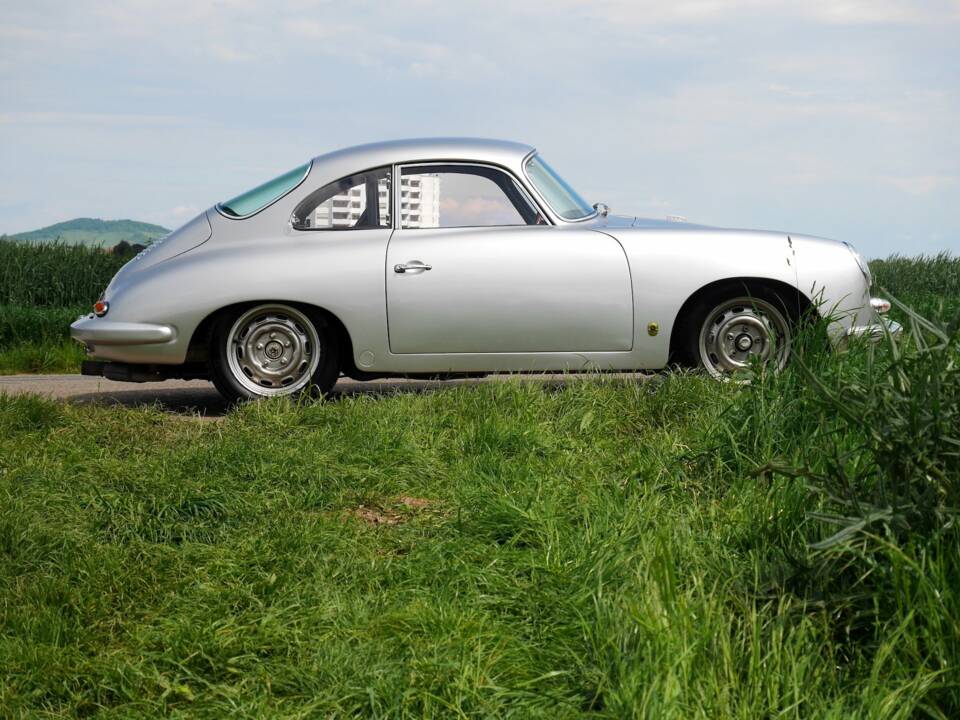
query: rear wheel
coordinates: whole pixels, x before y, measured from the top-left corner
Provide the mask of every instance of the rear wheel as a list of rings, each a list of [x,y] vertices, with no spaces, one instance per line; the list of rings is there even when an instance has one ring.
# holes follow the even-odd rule
[[[775,371],[783,369],[789,361],[793,339],[793,319],[784,300],[774,291],[760,290],[751,294],[717,295],[705,299],[694,312],[686,332],[686,354],[695,366],[701,367],[715,377],[723,379],[749,379],[756,364]]]
[[[285,304],[271,303],[241,309],[225,314],[215,323],[212,334],[211,363],[211,376],[218,391],[231,401],[277,396],[327,393],[334,386],[339,373],[336,340],[321,316]]]

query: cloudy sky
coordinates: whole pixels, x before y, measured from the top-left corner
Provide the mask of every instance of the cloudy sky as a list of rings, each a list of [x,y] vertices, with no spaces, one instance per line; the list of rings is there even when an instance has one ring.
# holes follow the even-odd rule
[[[590,201],[604,201],[617,212],[659,217],[674,213],[712,225],[782,229],[850,240],[869,256],[960,248],[960,0],[527,0],[515,3],[420,0],[397,2],[308,2],[304,0],[99,0],[70,2],[0,0],[0,232],[19,232],[78,216],[140,219],[175,227],[200,210],[324,152],[360,142],[401,137],[459,135],[507,138],[533,143]]]

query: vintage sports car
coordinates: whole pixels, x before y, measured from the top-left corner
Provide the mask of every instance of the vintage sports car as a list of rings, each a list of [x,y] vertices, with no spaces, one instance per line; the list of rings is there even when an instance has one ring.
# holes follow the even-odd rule
[[[118,272],[88,315],[71,324],[71,335],[88,348],[83,373],[138,382],[171,378],[208,378],[230,400],[330,390],[341,374],[360,379],[390,376],[452,376],[517,371],[652,370],[679,361],[723,378],[761,362],[780,369],[788,360],[796,324],[808,313],[829,313],[831,338],[842,344],[851,335],[875,335],[900,328],[881,316],[890,304],[870,297],[871,277],[865,260],[848,244],[789,233],[723,229],[609,214],[603,204],[589,205],[530,145],[479,139],[426,139],[369,144],[326,154],[209,210],[147,248]]]

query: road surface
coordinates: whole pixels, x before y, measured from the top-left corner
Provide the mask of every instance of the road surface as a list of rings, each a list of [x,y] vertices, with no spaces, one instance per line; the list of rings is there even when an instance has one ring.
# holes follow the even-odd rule
[[[13,375],[0,377],[0,394],[37,394],[78,403],[130,406],[158,404],[171,412],[184,412],[212,417],[223,415],[228,407],[211,383],[201,380],[172,380],[139,384],[113,381],[104,378],[75,375]],[[487,379],[470,379],[443,381],[393,379],[362,382],[341,378],[333,390],[335,395],[372,394],[377,395],[401,392],[422,392],[442,389],[458,385],[495,381],[510,376],[494,375]],[[528,375],[520,377],[559,386],[570,376],[557,375]]]

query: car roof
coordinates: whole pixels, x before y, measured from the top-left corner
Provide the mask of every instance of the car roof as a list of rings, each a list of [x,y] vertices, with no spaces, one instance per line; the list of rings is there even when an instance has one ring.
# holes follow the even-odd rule
[[[534,147],[521,143],[494,139],[474,138],[438,137],[394,140],[353,146],[315,157],[313,161],[314,165],[330,164],[339,165],[346,162],[360,169],[395,163],[426,161],[451,161],[464,160],[485,162],[515,167],[528,155],[535,151]]]

